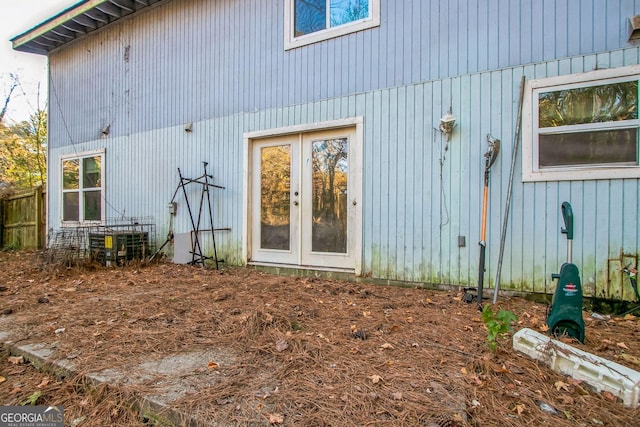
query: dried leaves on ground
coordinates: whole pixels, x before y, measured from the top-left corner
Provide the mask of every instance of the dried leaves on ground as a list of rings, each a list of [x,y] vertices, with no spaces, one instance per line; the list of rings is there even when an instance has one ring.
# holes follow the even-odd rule
[[[552,426],[635,426],[640,422],[640,409],[625,409],[619,400],[607,393],[596,393],[582,383],[556,373],[511,349],[510,335],[499,339],[495,353],[486,344],[487,330],[476,307],[462,302],[462,292],[393,287],[306,277],[275,276],[249,269],[231,268],[220,271],[162,263],[111,268],[95,266],[72,267],[44,264],[35,253],[1,253],[0,331],[10,331],[13,342],[26,343],[55,343],[54,358],[71,360],[85,372],[120,369],[178,354],[204,352],[215,355],[202,359],[200,367],[187,375],[204,378],[201,386],[184,391],[174,406],[202,421],[224,425],[465,426]],[[86,382],[83,376],[61,379],[37,370],[27,363],[11,363],[6,350],[0,356],[0,404],[19,404],[35,396],[36,404],[63,405],[68,425],[153,425],[154,419],[137,413],[136,396],[158,392],[158,379],[133,385],[124,381],[98,386]],[[570,344],[640,371],[640,319],[633,316],[596,319],[585,312],[587,342]],[[518,298],[499,298],[498,307],[516,313],[515,330],[526,327],[544,332],[547,306]]]

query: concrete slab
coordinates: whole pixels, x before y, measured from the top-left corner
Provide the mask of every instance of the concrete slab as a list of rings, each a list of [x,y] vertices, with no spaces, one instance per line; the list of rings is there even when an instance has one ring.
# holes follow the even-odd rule
[[[223,374],[217,367],[229,366],[235,362],[234,356],[226,352],[211,349],[206,351],[185,352],[129,365],[111,368],[95,372],[83,373],[85,377],[97,384],[105,383],[112,385],[151,385],[152,393],[134,396],[131,404],[137,404],[143,413],[149,413],[157,426],[199,426],[212,425],[211,423],[193,418],[190,414],[175,409],[175,403],[189,393],[214,385]],[[22,356],[36,367],[59,377],[66,377],[80,375],[81,369],[73,360],[54,358],[56,343],[17,344],[7,339],[11,336],[6,333],[0,333],[6,348],[13,354]],[[210,361],[215,361],[215,365],[210,365]]]

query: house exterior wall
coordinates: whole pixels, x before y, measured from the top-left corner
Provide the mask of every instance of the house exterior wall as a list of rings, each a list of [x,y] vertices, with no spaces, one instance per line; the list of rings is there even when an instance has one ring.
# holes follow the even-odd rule
[[[485,142],[489,133],[503,141],[498,161],[491,170],[485,282],[491,287],[494,282],[517,115],[520,78],[535,79],[638,64],[640,51],[628,43],[628,18],[640,10],[640,3],[615,1],[381,1],[381,27],[288,51],[283,50],[283,1],[207,1],[185,0],[171,2],[50,54],[49,227],[59,227],[60,155],[105,148],[107,216],[154,216],[161,237],[168,231],[169,215],[167,205],[178,184],[177,167],[189,178],[202,175],[202,161],[207,161],[215,182],[227,188],[213,191],[215,226],[232,228],[217,235],[218,251],[231,264],[242,264],[243,135],[248,132],[354,117],[364,117],[363,224],[362,275],[386,280],[474,286],[477,279]],[[619,270],[625,254],[637,257],[640,229],[638,214],[640,195],[638,179],[521,183],[521,162],[518,158],[500,288],[529,292],[553,292],[551,276],[566,259],[566,239],[559,232],[562,222],[559,205],[566,200],[572,203],[576,220],[573,261],[579,266],[586,295],[632,298]],[[435,127],[450,106],[458,124],[449,145]],[[174,232],[189,232],[191,225],[182,204],[174,224]],[[110,124],[110,137],[100,138],[100,129]],[[185,132],[182,124],[193,121],[193,132]],[[466,247],[458,247],[458,236],[466,237]]]
[[[242,112],[251,112],[318,101],[358,93],[562,58],[603,52],[628,47],[629,19],[640,7],[638,1],[566,0],[543,1],[475,0],[442,1],[436,0],[381,0],[381,25],[377,28],[288,51],[284,51],[284,0],[182,0],[168,3],[76,42],[50,55],[52,144],[65,145],[95,139],[106,124],[111,124],[111,136],[120,136]]]

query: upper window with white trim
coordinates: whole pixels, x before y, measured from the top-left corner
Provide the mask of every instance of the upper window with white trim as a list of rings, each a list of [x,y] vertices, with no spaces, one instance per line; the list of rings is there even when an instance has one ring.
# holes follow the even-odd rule
[[[380,25],[380,19],[379,8],[380,0],[285,0],[285,49],[290,49],[301,46],[340,36]]]
[[[524,112],[526,117],[523,128],[523,181],[551,181],[625,178],[640,176],[638,141],[639,137],[638,96],[640,69],[635,66],[530,81],[525,96]]]
[[[103,192],[104,174],[103,161],[104,151],[85,153],[71,157],[65,157],[61,159],[62,208],[61,213],[63,224],[72,224],[101,221],[103,217]]]

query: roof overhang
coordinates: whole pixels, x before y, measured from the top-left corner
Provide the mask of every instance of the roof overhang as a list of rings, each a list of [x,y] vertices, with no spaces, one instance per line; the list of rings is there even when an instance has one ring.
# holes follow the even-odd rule
[[[167,0],[82,0],[27,31],[11,39],[13,49],[19,51],[45,55],[54,50],[124,18]]]

